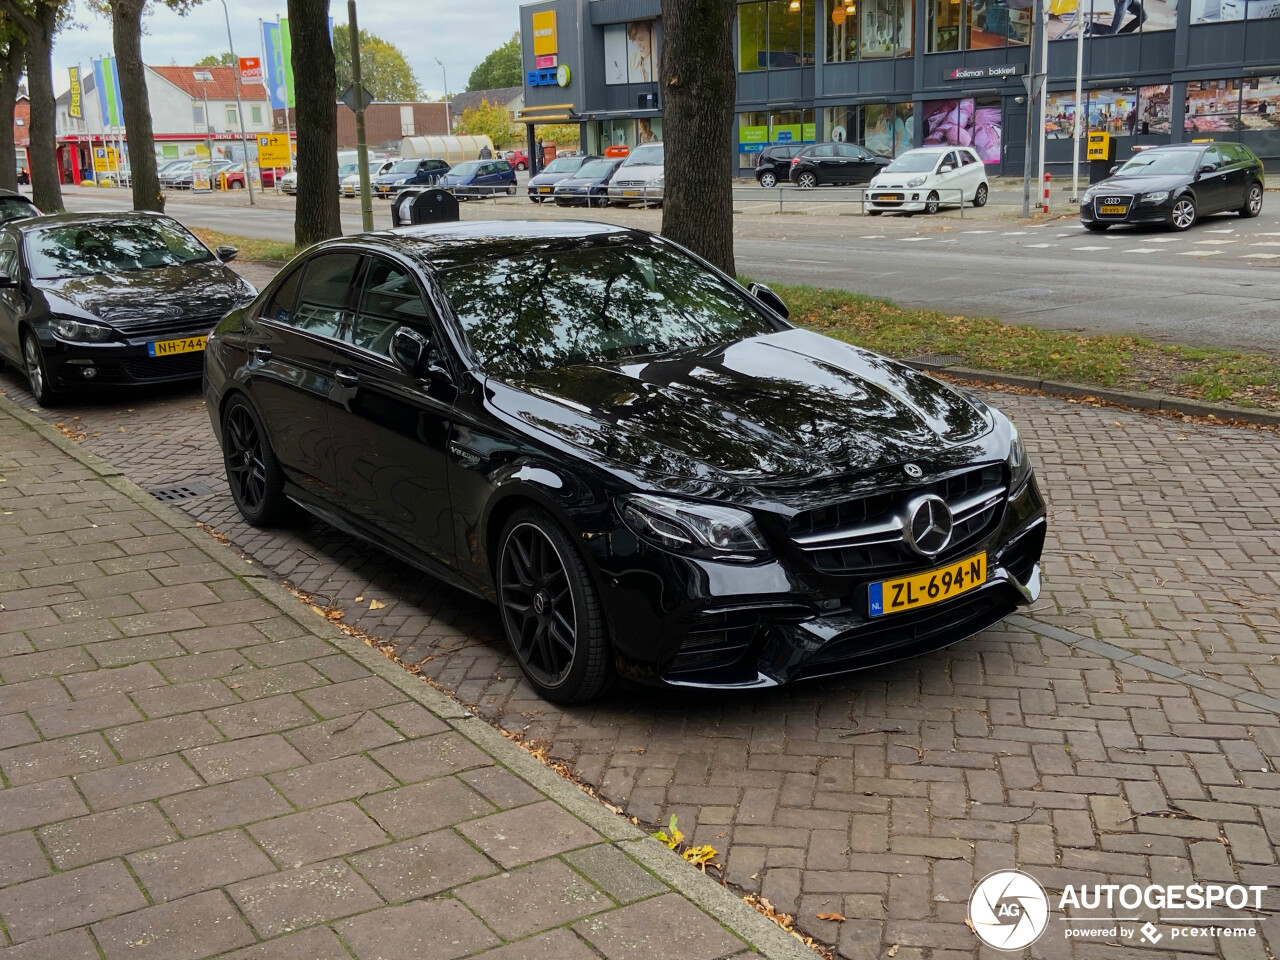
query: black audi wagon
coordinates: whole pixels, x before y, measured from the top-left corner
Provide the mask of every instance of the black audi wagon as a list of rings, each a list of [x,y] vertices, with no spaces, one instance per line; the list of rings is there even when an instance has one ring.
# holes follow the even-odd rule
[[[592,223],[503,221],[417,226],[329,241],[296,258],[252,303],[225,316],[208,342],[205,393],[236,505],[251,524],[279,524],[294,504],[444,580],[496,601],[506,635],[532,684],[547,698],[571,703],[600,695],[614,674],[646,684],[751,689],[882,664],[967,638],[1037,598],[1046,509],[1018,432],[1006,417],[980,400],[886,358],[790,325],[782,301],[764,286],[749,291],[674,243],[642,231]]]

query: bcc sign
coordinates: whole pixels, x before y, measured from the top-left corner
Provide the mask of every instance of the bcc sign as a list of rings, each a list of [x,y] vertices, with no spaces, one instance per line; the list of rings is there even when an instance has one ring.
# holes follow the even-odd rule
[[[258,162],[260,168],[272,168],[289,166],[291,161],[290,142],[287,134],[267,134],[258,136]]]

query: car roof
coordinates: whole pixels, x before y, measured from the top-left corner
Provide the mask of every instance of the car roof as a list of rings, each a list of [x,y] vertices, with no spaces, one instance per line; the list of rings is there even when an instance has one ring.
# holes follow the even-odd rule
[[[44,215],[11,223],[24,231],[60,225],[92,224],[125,220],[139,220],[160,218],[168,220],[173,219],[167,215],[148,211],[108,211],[99,213],[65,213]]]
[[[554,248],[563,248],[566,243],[632,234],[649,236],[646,232],[603,223],[584,221],[501,221],[459,221],[447,223],[414,225],[365,233],[330,241],[324,248],[331,250],[349,246],[379,246],[410,257],[428,267],[444,269],[501,255],[532,253]]]
[[[0,189],[0,198],[19,198],[27,201],[28,202],[32,202],[30,198],[19,192],[6,189]]]
[[[1211,141],[1210,142],[1198,143],[1163,144],[1143,148],[1142,150],[1136,152],[1135,155],[1159,150],[1160,151],[1173,150],[1177,151],[1194,150],[1202,150],[1208,147],[1218,145]]]
[[[972,150],[974,148],[968,146],[947,144],[949,145],[932,145],[915,148],[905,151],[897,156],[904,155],[908,153],[943,153],[952,151],[958,149]]]

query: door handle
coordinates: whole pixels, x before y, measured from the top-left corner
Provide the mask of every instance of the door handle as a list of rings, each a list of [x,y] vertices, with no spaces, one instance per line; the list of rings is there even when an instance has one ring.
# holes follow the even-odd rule
[[[253,351],[255,358],[262,362],[268,361],[272,355],[272,351],[270,347],[263,345],[258,345]]]
[[[340,368],[334,371],[334,377],[337,383],[343,387],[352,388],[358,386],[359,378],[355,372],[345,368]]]

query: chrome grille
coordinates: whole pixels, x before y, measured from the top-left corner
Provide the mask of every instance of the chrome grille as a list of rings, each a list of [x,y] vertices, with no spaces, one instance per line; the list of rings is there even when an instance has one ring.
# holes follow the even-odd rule
[[[1106,195],[1100,194],[1094,198],[1094,218],[1100,220],[1123,220],[1128,214],[1134,199],[1133,195],[1116,194]],[[1101,213],[1102,206],[1124,206],[1124,212],[1119,214],[1110,213],[1106,214]]]
[[[933,562],[940,563],[959,555],[989,532],[1002,514],[1007,492],[1003,464],[994,464],[914,487],[865,497],[798,514],[789,525],[790,538],[819,572],[846,575],[873,571],[877,574],[923,564],[923,558],[908,547],[903,538],[903,515],[908,501],[929,492],[944,499],[953,513],[954,527],[950,544]]]
[[[618,187],[633,188],[643,188],[646,184],[646,182],[642,180],[615,180],[613,185]]]
[[[200,317],[186,317],[154,319],[115,320],[111,321],[114,328],[129,339],[144,339],[188,333],[195,334],[205,334],[212,330],[221,318],[219,314]]]

